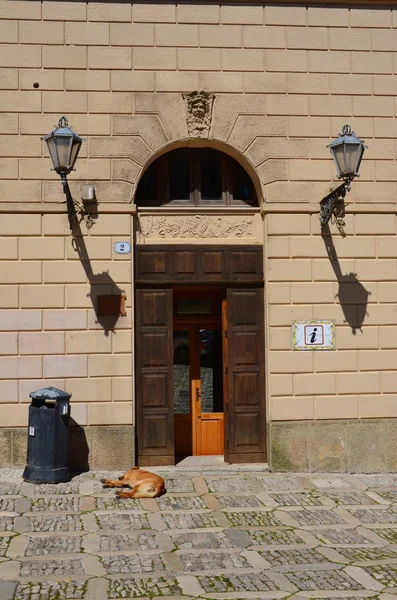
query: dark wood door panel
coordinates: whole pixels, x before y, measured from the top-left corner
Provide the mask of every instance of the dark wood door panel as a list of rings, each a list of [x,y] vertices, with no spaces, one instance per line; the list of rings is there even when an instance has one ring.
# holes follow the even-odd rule
[[[141,340],[142,369],[149,367],[163,367],[168,368],[168,350],[169,338],[168,331],[161,331],[163,332],[155,331],[150,332],[146,331],[142,331]]]
[[[136,275],[136,283],[182,283],[197,284],[210,282],[214,283],[239,282],[263,282],[263,252],[261,246],[220,246],[216,247],[184,245],[165,246],[143,246],[137,245],[135,249]]]
[[[173,264],[173,274],[176,276],[181,276],[190,275],[194,276],[198,270],[198,263],[199,257],[196,252],[192,251],[184,251],[183,250],[174,252],[172,264]]]
[[[143,445],[146,454],[159,455],[163,452],[167,452],[168,448],[168,437],[167,435],[169,414],[162,415],[160,414],[145,414],[143,417]]]
[[[258,345],[260,336],[258,331],[240,331],[236,329],[234,332],[233,344],[239,349],[233,355],[233,367],[247,367],[258,366],[259,362],[259,355],[260,349]]]
[[[238,372],[234,371],[233,385],[234,395],[234,407],[236,411],[240,406],[245,407],[248,405],[258,406],[258,400],[260,393],[260,374],[259,370],[254,372],[249,372],[246,370],[243,372]]]
[[[234,432],[234,449],[236,453],[247,453],[252,452],[256,453],[261,451],[261,432],[260,413],[256,412],[251,413],[236,413],[236,426]]]
[[[168,373],[147,373],[143,372],[141,376],[142,396],[142,400],[144,404],[142,408],[155,409],[153,410],[162,409],[168,410],[169,399],[168,396]]]
[[[235,276],[251,276],[254,278],[260,273],[262,268],[261,259],[261,253],[256,250],[258,249],[246,250],[235,249],[235,250],[229,252],[229,275],[232,279]]]
[[[240,462],[244,456],[244,462],[266,462],[266,430],[264,364],[264,305],[262,288],[251,289],[247,288],[227,288],[228,323],[228,347],[229,369],[228,381],[229,397],[228,425],[229,431],[229,462]]]
[[[202,250],[202,268],[203,276],[222,276],[225,270],[224,259],[225,255],[223,251],[216,251]]]
[[[234,294],[234,300],[232,308],[233,313],[232,315],[232,319],[235,326],[252,326],[256,329],[257,324],[259,305],[260,298],[259,297],[256,289],[250,290],[236,290]]]
[[[148,275],[166,275],[167,271],[167,260],[168,254],[165,249],[162,250],[146,250],[140,253],[138,264],[138,271],[137,275],[147,276]]]
[[[138,464],[173,464],[174,460],[173,399],[173,371],[172,338],[173,317],[172,304],[172,289],[152,290],[136,289],[136,390],[137,420]]]
[[[159,327],[161,326],[168,327],[168,319],[169,319],[167,303],[167,290],[160,290],[156,291],[150,290],[142,290],[141,293],[142,302],[140,319],[141,327]]]

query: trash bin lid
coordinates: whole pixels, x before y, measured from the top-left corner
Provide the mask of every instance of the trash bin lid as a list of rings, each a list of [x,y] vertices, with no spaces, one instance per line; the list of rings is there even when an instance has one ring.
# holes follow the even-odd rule
[[[50,387],[40,389],[30,393],[29,396],[33,399],[38,399],[45,400],[47,399],[59,401],[69,401],[72,395],[72,394],[55,387],[50,386]]]

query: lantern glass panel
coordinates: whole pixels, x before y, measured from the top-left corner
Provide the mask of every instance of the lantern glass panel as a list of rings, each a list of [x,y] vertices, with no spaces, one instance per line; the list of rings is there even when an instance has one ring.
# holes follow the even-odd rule
[[[59,167],[59,163],[56,146],[54,137],[53,136],[46,139],[46,141],[47,145],[51,160],[52,160],[54,170],[57,170]]]
[[[355,174],[356,170],[356,164],[357,154],[358,148],[356,144],[346,144],[345,149],[345,169],[344,169],[346,174]]]
[[[70,160],[70,168],[73,169],[82,143],[83,142],[79,139],[73,138],[72,143],[71,153]]]
[[[334,159],[337,167],[338,175],[339,176],[340,175],[344,172],[345,164],[345,157],[343,144],[332,148],[334,155]]]
[[[72,139],[68,136],[58,136],[56,142],[58,154],[59,162],[59,169],[64,172],[69,170],[69,166],[71,147],[71,143]]]
[[[357,150],[356,164],[355,168],[355,172],[358,173],[365,148],[364,145],[360,145]]]

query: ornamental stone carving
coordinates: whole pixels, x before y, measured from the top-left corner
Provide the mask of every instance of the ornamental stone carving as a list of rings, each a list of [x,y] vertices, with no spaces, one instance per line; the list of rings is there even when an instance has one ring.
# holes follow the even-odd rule
[[[252,238],[254,235],[254,219],[251,217],[234,217],[198,215],[190,216],[140,216],[140,229],[141,233],[144,238],[153,238],[162,239],[166,238],[181,239],[197,238],[202,239],[243,238]]]
[[[186,118],[189,136],[192,137],[208,137],[211,123],[214,95],[203,91],[192,91],[194,92],[183,94],[186,105]]]

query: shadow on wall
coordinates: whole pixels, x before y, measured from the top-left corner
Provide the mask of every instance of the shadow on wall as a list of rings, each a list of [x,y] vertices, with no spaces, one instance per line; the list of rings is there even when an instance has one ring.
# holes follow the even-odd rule
[[[89,471],[89,448],[84,428],[77,423],[73,418],[70,418],[69,452],[69,469],[74,474],[84,473]]]
[[[96,315],[96,321],[103,329],[106,336],[108,336],[110,331],[114,331],[115,326],[121,314],[108,314],[104,315],[99,312],[98,301],[98,295],[120,296],[125,292],[115,282],[107,270],[97,274],[93,272],[90,260],[78,217],[68,184],[67,182],[65,192],[67,198],[69,222],[73,238],[72,241],[72,246],[77,253],[83,268],[90,284],[90,289],[89,296]]]
[[[368,297],[370,294],[359,281],[355,273],[342,274],[338,258],[330,230],[328,224],[323,228],[322,236],[330,262],[337,279],[339,285],[337,297],[344,313],[345,320],[351,328],[354,336],[357,329],[362,330],[362,326],[368,313],[367,311]]]

